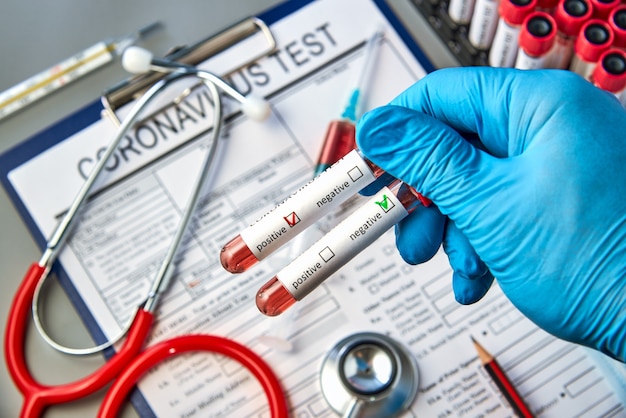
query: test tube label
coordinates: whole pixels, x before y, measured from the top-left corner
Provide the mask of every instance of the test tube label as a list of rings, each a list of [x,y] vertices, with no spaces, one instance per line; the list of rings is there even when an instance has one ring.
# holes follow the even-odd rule
[[[277,278],[296,300],[300,300],[317,287],[327,278],[382,235],[392,226],[409,214],[396,197],[386,186],[347,218],[277,274]]]
[[[364,187],[373,182],[376,178],[363,158],[354,150],[300,189],[252,225],[241,232],[240,236],[258,260],[262,260],[283,245],[292,238],[357,193]]]

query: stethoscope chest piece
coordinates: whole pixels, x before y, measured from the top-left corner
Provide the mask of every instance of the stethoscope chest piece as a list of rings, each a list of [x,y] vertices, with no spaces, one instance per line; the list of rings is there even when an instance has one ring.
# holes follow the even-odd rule
[[[333,410],[344,417],[372,418],[377,417],[395,417],[407,409],[416,397],[419,382],[417,365],[414,359],[402,345],[385,335],[369,332],[364,332],[351,335],[338,342],[329,352],[324,360],[320,375],[321,388],[326,400]]]

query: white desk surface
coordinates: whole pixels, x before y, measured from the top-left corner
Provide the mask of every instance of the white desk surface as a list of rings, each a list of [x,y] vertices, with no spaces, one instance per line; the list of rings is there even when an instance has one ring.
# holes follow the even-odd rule
[[[141,43],[159,56],[173,46],[193,44],[247,17],[252,16],[280,2],[276,0],[189,0],[182,2],[162,0],[121,2],[62,0],[34,3],[16,0],[7,0],[3,4],[0,20],[0,55],[2,59],[0,70],[0,92],[101,40],[120,37],[154,21],[161,21],[165,26]],[[20,112],[0,122],[0,152],[5,151],[98,97],[102,91],[127,76],[117,61],[69,85]],[[3,290],[0,294],[0,325],[3,338],[7,315],[13,296],[31,262],[39,260],[40,252],[3,189],[0,193],[0,223],[2,232],[0,236],[0,281]],[[37,334],[31,322],[27,334],[27,360],[36,378],[43,383],[56,384],[73,381],[93,371],[103,363],[102,357],[74,358],[58,353],[46,345]],[[47,294],[45,314],[52,334],[67,337],[66,342],[87,345],[90,340],[62,289],[53,282]],[[390,0],[393,6],[403,10],[402,17],[407,19],[411,30],[437,67],[455,65],[454,60],[442,47],[427,25],[404,0]],[[3,355],[0,368],[0,418],[18,416],[23,398],[9,377]],[[86,399],[47,410],[45,417],[77,417],[96,416],[102,392]],[[122,416],[137,416],[131,406],[127,406]]]

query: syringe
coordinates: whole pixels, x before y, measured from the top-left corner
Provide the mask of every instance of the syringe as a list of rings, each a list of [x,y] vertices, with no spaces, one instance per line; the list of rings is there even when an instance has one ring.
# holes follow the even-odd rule
[[[129,46],[135,43],[139,39],[161,26],[161,22],[156,22],[139,29],[137,32],[115,41],[102,41],[43,71],[0,93],[0,119],[7,117],[28,105],[44,97],[58,89],[109,63]]]
[[[298,257],[260,288],[256,297],[256,305],[262,313],[269,316],[279,315],[307,295],[340,268],[377,239],[390,228],[418,207],[423,198],[406,185],[397,181],[392,186],[383,188],[376,194]]]
[[[339,158],[345,155],[350,151],[355,148],[355,125],[358,113],[361,112],[359,108],[363,101],[363,87],[367,82],[377,47],[380,43],[385,33],[378,29],[368,40],[365,46],[365,57],[354,87],[351,92],[348,100],[341,115],[341,119],[331,121],[327,129],[324,142],[315,168],[314,177],[316,176],[336,162]]]

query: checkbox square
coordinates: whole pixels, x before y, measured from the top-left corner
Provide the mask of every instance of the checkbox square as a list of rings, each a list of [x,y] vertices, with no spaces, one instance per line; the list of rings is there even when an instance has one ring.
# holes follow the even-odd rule
[[[363,172],[357,167],[353,167],[355,168],[350,169],[347,174],[348,174],[352,181],[355,182],[362,177],[363,177]]]
[[[323,261],[326,262],[330,261],[335,255],[333,251],[328,247],[326,247],[320,251],[319,254]]]

